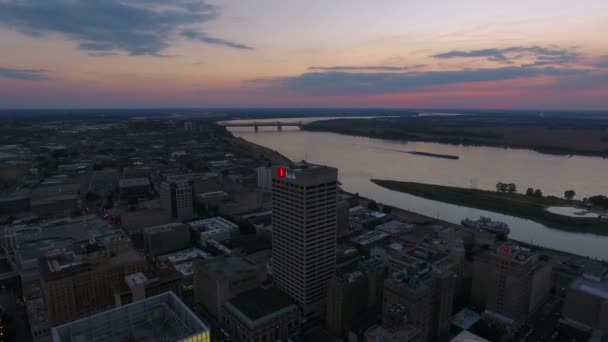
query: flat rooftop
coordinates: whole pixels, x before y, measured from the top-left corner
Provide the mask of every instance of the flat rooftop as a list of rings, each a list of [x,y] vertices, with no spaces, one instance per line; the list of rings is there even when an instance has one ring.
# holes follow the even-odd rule
[[[120,179],[119,182],[119,186],[122,188],[140,186],[147,186],[151,183],[147,177],[141,177],[139,178],[132,178]]]
[[[207,219],[194,221],[188,223],[188,225],[194,229],[199,230],[202,228],[206,231],[225,230],[238,228],[238,225],[232,222],[220,217],[215,217]]]
[[[465,330],[466,331],[463,331],[452,339],[450,342],[489,342],[489,341]]]
[[[480,314],[467,308],[464,308],[455,315],[453,316],[452,320],[452,324],[460,328],[464,329],[468,329],[480,320],[481,318]]]
[[[251,329],[254,329],[280,316],[298,309],[296,305],[289,299],[289,297],[277,288],[273,287],[266,289],[259,287],[242,293],[234,297],[225,303],[224,307]]]
[[[152,234],[171,231],[178,228],[186,227],[184,224],[180,223],[171,223],[162,225],[157,226],[149,227],[144,228],[144,233]]]
[[[200,269],[203,269],[214,278],[222,279],[249,272],[256,272],[256,268],[242,257],[218,257],[212,259],[202,260],[198,259],[194,261],[194,265]]]
[[[187,261],[190,261],[196,258],[208,259],[210,255],[202,250],[197,248],[190,248],[187,249],[160,256],[157,258],[161,260],[166,261],[172,264],[176,264]]]
[[[405,232],[414,228],[415,226],[414,224],[410,224],[400,221],[396,220],[393,220],[386,223],[376,226],[376,229],[391,234],[395,235],[398,234]]]
[[[181,341],[208,333],[209,329],[172,291],[161,294],[112,309],[52,328],[52,337],[54,342],[89,341],[103,342],[118,341],[145,341],[150,342]]]
[[[389,234],[383,232],[372,230],[374,231],[369,231],[354,237],[350,239],[351,242],[365,246],[379,241],[385,238],[389,237]]]
[[[608,300],[608,282],[600,282],[588,279],[583,277],[578,277],[571,285],[571,287],[579,290],[588,294],[599,297],[605,300]]]

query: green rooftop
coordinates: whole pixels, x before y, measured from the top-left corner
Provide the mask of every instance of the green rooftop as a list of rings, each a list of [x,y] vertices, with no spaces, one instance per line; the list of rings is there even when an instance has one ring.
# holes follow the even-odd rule
[[[275,287],[266,289],[259,287],[242,293],[232,298],[224,304],[224,308],[230,312],[251,330],[256,329],[273,320],[299,309],[290,299],[287,295]]]

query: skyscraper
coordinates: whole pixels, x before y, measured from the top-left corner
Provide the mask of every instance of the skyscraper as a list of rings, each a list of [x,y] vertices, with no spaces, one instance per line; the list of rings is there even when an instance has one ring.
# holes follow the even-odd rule
[[[325,302],[328,282],[335,273],[336,263],[336,243],[337,225],[336,208],[337,186],[337,169],[329,167],[310,164],[304,162],[286,167],[274,167],[272,175],[273,247],[273,274],[277,286],[292,297],[302,308],[306,318],[313,318],[322,313]]]
[[[192,181],[185,177],[173,176],[169,178],[161,184],[160,194],[162,207],[169,212],[171,218],[176,218],[180,220],[186,220],[194,217],[193,200],[193,190]]]

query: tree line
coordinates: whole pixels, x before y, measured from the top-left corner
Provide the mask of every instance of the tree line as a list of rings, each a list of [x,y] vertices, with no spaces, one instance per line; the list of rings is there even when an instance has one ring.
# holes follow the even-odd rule
[[[496,185],[496,191],[500,192],[517,193],[517,185],[513,183],[508,183],[498,182]],[[525,196],[543,197],[542,189],[527,188],[525,192]],[[568,190],[564,192],[564,198],[568,200],[573,200],[577,193],[573,190]]]

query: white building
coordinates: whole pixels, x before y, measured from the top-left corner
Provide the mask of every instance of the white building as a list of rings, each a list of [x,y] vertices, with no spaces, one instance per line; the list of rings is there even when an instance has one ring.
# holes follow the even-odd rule
[[[232,235],[238,234],[239,226],[234,223],[220,217],[215,217],[209,219],[199,220],[188,223],[193,230],[199,232],[201,246],[206,246],[208,240],[224,241],[230,239]]]

